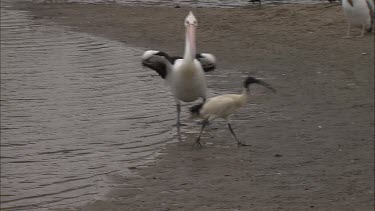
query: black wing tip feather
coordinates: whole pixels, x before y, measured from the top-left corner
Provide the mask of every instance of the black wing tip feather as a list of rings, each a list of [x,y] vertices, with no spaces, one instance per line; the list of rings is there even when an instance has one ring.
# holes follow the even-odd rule
[[[159,63],[149,63],[146,61],[142,61],[142,66],[147,67],[151,69],[156,71],[163,79],[165,79],[167,75],[166,67],[163,64]]]
[[[208,60],[208,58],[204,57],[202,53],[197,53],[196,55],[196,59],[200,62],[204,71],[204,72],[208,72],[213,71],[216,69],[216,66],[214,62]]]
[[[204,104],[205,103],[203,103],[196,105],[192,106],[189,110],[190,110],[191,114],[198,115],[200,114],[200,110],[201,110]]]
[[[169,56],[166,52],[160,51],[153,51],[156,53],[152,53],[152,56],[143,59],[142,61],[142,65],[156,71],[164,80],[167,76],[168,71],[167,70],[168,63],[172,64],[173,66],[178,59],[183,59],[183,57],[177,56]],[[202,62],[206,59],[205,58],[201,53],[197,53],[199,54],[196,54],[196,59],[198,59],[201,64],[204,71],[204,72],[208,72],[213,71],[216,69],[216,65],[214,63],[206,62]],[[161,60],[161,57],[165,59],[165,61]]]
[[[369,33],[372,32],[373,28],[372,26],[367,28],[366,27],[366,31]]]
[[[149,50],[151,51],[147,51],[144,53],[148,52],[149,53],[148,57],[144,58],[142,58],[142,66],[147,67],[155,71],[164,79],[167,77],[167,64],[171,59],[171,57],[166,53],[162,51],[155,51]],[[166,61],[164,61],[160,58],[162,57],[166,59]]]
[[[205,73],[206,72],[210,72],[215,70],[216,68],[216,66],[214,65],[210,66],[204,66],[203,68]]]

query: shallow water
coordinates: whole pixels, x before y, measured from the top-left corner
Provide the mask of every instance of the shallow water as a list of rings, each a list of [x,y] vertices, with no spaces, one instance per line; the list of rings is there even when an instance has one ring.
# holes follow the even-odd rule
[[[128,167],[142,164],[154,158],[162,147],[173,138],[175,131],[172,126],[175,120],[175,109],[170,92],[160,77],[141,67],[139,59],[142,50],[129,47],[119,42],[112,41],[82,33],[76,33],[42,20],[33,20],[27,11],[7,10],[5,3],[1,9],[1,210],[48,210],[52,208],[75,206],[103,197],[109,189],[108,175],[128,175]]]

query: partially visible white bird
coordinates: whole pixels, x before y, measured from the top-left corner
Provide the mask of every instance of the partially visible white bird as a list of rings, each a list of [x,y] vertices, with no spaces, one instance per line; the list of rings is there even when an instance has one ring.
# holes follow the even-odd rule
[[[361,34],[358,36],[361,37],[364,35],[365,31],[370,32],[373,30],[374,24],[374,0],[342,0],[342,7],[348,22],[347,35],[343,38],[350,38],[350,33],[351,27],[352,25],[361,28]]]
[[[164,52],[151,50],[145,52],[142,56],[142,64],[158,72],[161,77],[167,80],[171,87],[173,95],[175,99],[177,107],[177,123],[176,125],[179,133],[180,127],[180,109],[181,111],[180,101],[188,102],[192,102],[202,98],[204,102],[207,97],[207,90],[204,72],[210,71],[215,69],[216,60],[214,55],[205,53],[196,54],[196,43],[195,34],[198,23],[192,12],[190,12],[185,20],[186,34],[184,58],[174,56],[173,58]]]
[[[328,0],[330,3],[337,1],[335,0]],[[340,3],[342,0],[339,0]]]
[[[196,140],[195,144],[202,146],[200,142],[200,138],[204,129],[208,122],[213,120],[217,118],[222,118],[226,120],[229,129],[232,134],[236,140],[239,146],[247,146],[247,145],[239,141],[233,130],[231,126],[229,117],[237,110],[245,105],[248,99],[250,91],[249,86],[254,83],[262,85],[270,89],[274,92],[277,92],[270,85],[260,80],[253,77],[247,77],[245,81],[244,81],[242,94],[229,94],[221,95],[207,99],[204,103],[191,107],[190,110],[193,115],[196,115],[204,119],[199,135]]]
[[[261,4],[261,0],[249,0],[248,2],[254,3],[257,2],[260,4]]]

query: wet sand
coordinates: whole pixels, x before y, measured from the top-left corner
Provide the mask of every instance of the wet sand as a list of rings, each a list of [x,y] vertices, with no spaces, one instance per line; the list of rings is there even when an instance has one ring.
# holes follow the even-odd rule
[[[227,83],[210,83],[208,87],[227,92],[239,92],[242,79],[237,77],[249,73],[263,78],[279,91],[275,95],[257,87],[251,103],[232,117],[233,126],[240,139],[252,145],[251,147],[237,147],[224,123],[213,123],[204,134],[202,141],[206,146],[201,149],[191,149],[196,134],[185,134],[185,141],[170,144],[158,159],[146,168],[140,167],[133,169],[135,176],[114,179],[122,185],[114,189],[106,201],[98,201],[75,210],[311,210],[373,210],[374,184],[374,33],[368,34],[363,38],[341,39],[345,34],[346,23],[340,6],[331,4],[305,5],[289,5],[230,9],[210,8],[167,8],[129,7],[114,5],[45,4],[41,5],[24,5],[17,6],[32,11],[36,19],[47,18],[59,24],[70,26],[74,30],[112,39],[145,49],[159,49],[175,54],[181,54],[184,43],[182,20],[190,9],[194,11],[199,21],[198,38],[198,48],[216,55],[218,60],[218,69],[212,76],[225,74]],[[182,128],[184,132],[200,130],[198,126],[194,128]],[[359,29],[353,29],[354,36],[360,33]]]

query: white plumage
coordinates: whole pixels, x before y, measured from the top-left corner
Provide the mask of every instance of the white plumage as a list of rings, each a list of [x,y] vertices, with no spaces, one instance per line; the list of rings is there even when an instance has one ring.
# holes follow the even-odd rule
[[[264,86],[270,89],[275,92],[275,90],[268,84],[258,79],[251,77],[247,77],[245,81],[244,80],[244,85],[243,90],[241,94],[227,94],[214,97],[208,99],[203,103],[192,107],[190,110],[193,114],[197,115],[204,119],[200,133],[195,143],[201,146],[200,139],[202,133],[204,129],[208,122],[218,118],[222,118],[226,120],[229,129],[232,134],[240,146],[245,146],[247,145],[239,141],[232,128],[230,122],[229,118],[231,114],[232,114],[237,110],[245,105],[247,101],[249,94],[249,88],[250,84],[256,83]]]
[[[200,64],[197,60],[191,60],[179,59],[174,64],[172,73],[170,79],[171,86],[172,88],[172,92],[176,100],[180,100],[186,102],[192,102],[200,98],[206,99],[207,97],[206,85],[205,76],[204,72]]]
[[[369,32],[371,32],[374,26],[374,0],[343,0],[342,3],[343,10],[347,19],[348,23],[347,33],[345,37],[343,38],[349,38],[350,36],[350,31],[352,26],[359,27],[361,28],[361,34],[358,36],[361,37],[363,36],[366,30]]]
[[[167,80],[170,86],[177,105],[177,129],[180,130],[180,101],[188,102],[192,102],[202,98],[204,101],[207,97],[207,89],[204,72],[215,70],[216,60],[214,55],[205,53],[196,53],[196,38],[195,34],[198,23],[192,12],[190,12],[185,20],[186,33],[185,50],[183,58],[177,56],[173,57],[170,56],[164,52],[151,50],[145,52],[142,56],[142,64],[158,72],[161,77]]]

